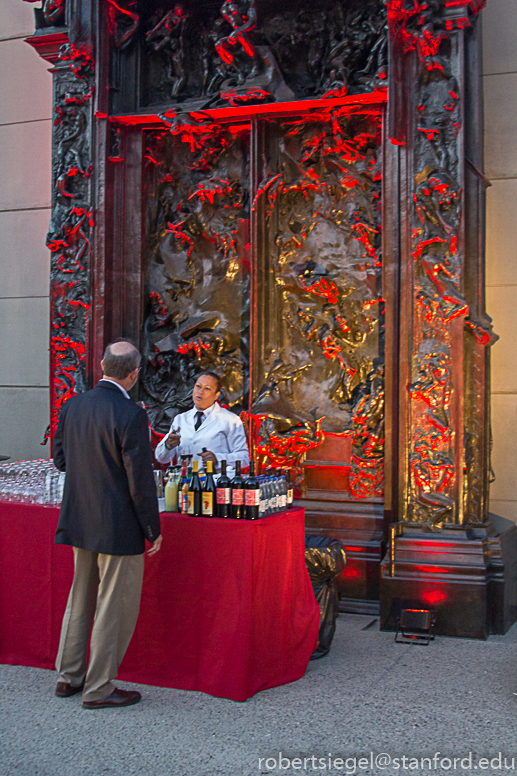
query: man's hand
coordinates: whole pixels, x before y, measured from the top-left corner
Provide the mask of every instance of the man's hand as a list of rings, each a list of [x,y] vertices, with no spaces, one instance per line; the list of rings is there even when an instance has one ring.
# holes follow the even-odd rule
[[[172,431],[166,439],[166,446],[169,450],[179,446],[181,439],[180,434],[176,431]]]
[[[204,464],[205,464],[209,461],[211,461],[215,464],[217,464],[217,459],[214,453],[213,453],[209,451],[204,451],[196,454],[202,459]]]
[[[148,556],[152,556],[153,555],[160,550],[163,538],[161,534],[160,535],[148,550],[147,552]]]

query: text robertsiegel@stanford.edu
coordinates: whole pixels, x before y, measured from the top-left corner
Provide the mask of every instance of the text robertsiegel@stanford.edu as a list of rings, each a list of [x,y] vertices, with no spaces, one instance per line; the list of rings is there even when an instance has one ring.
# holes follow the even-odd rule
[[[325,756],[312,755],[288,757],[281,752],[274,756],[258,758],[259,771],[263,774],[278,773],[283,771],[320,772],[328,775],[341,774],[345,776],[354,776],[366,771],[379,774],[388,769],[392,771],[409,771],[421,773],[427,770],[437,774],[455,772],[463,774],[468,771],[513,771],[517,769],[517,756],[504,755],[500,752],[493,757],[483,757],[471,752],[462,756],[447,756],[437,752],[432,755],[416,757],[404,755],[394,756],[384,752],[376,754],[372,751],[368,756],[341,756],[330,753]]]

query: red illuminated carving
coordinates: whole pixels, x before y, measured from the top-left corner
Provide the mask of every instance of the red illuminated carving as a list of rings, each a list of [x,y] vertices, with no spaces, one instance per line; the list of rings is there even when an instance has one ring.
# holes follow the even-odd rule
[[[449,424],[449,413],[451,390],[451,369],[449,357],[444,353],[431,353],[423,357],[420,363],[420,371],[416,379],[410,388],[410,395],[414,398],[424,402],[428,407],[426,414],[427,419],[431,426],[439,431],[442,439],[447,439],[450,433]]]
[[[50,366],[52,378],[51,395],[51,423],[52,435],[56,428],[61,407],[67,400],[81,390],[85,390],[84,385],[77,386],[77,377],[85,357],[85,348],[84,344],[74,341],[69,336],[51,336],[50,343]]]
[[[384,368],[380,364],[368,377],[368,392],[359,399],[354,408],[352,418],[354,430],[352,441],[353,447],[352,464],[349,476],[350,491],[354,498],[362,499],[376,497],[382,497],[384,493],[384,443],[385,439],[384,424],[385,395],[384,384]]]
[[[63,61],[69,61],[71,67],[75,75],[79,78],[83,78],[92,73],[94,65],[94,60],[92,55],[84,45],[78,46],[72,43],[68,43],[63,45],[60,51],[59,58]]]
[[[255,58],[255,50],[249,34],[256,26],[257,18],[257,14],[255,6],[255,0],[239,0],[235,1],[225,0],[222,5],[220,13],[223,17],[232,27],[233,31],[228,37],[222,38],[217,42],[216,47],[217,52],[223,61],[229,64],[233,64],[235,57],[235,49],[240,46],[245,53],[251,58]]]
[[[439,13],[441,9],[427,0],[387,0],[389,34],[405,53],[416,49],[420,62],[428,69],[444,69],[437,57],[441,43],[447,37],[446,33],[456,28],[462,28],[470,26],[468,11],[477,14],[484,7],[486,0],[451,0],[445,3],[445,7],[464,8],[464,15],[445,20]]]
[[[301,278],[300,281],[304,288],[308,291],[314,294],[325,297],[332,304],[337,304],[339,297],[339,291],[335,283],[325,278],[320,278],[311,283],[304,282],[304,278]]]
[[[324,435],[321,429],[322,418],[316,420],[314,424],[308,422],[294,426],[286,431],[279,431],[276,426],[276,418],[266,415],[255,415],[242,412],[241,417],[245,426],[251,427],[254,444],[256,451],[263,456],[265,465],[270,465],[275,468],[291,468],[296,470],[300,465],[301,460],[306,452],[320,445],[324,439]]]
[[[194,240],[191,235],[188,234],[188,232],[184,231],[182,227],[187,223],[188,223],[188,219],[184,219],[177,224],[173,224],[169,222],[167,225],[167,231],[173,234],[177,238],[188,245],[189,245],[187,256],[190,258],[194,245]]]
[[[416,509],[422,510],[427,517],[426,525],[430,528],[434,528],[447,517],[453,515],[454,501],[446,494],[454,478],[454,465],[448,451],[453,432],[450,426],[451,370],[450,357],[444,352],[432,352],[424,355],[421,360],[419,374],[410,388],[410,396],[428,406],[415,432],[413,451],[410,457],[410,471]]]
[[[476,15],[485,4],[483,0],[451,0],[447,2],[431,2],[427,0],[388,0],[388,19],[394,67],[404,69],[410,60],[400,55],[415,50],[419,65],[413,90],[415,109],[413,117],[412,162],[415,171],[412,190],[413,208],[411,241],[414,318],[410,335],[412,339],[411,370],[413,376],[409,391],[408,429],[410,488],[410,500],[407,519],[425,523],[431,530],[444,520],[455,521],[461,507],[456,496],[462,490],[456,447],[464,444],[464,422],[459,407],[451,402],[457,374],[461,382],[461,362],[456,373],[455,356],[462,357],[458,340],[456,319],[463,319],[480,343],[489,344],[492,339],[489,322],[474,315],[464,295],[463,269],[464,265],[463,224],[462,123],[465,106],[461,104],[462,86],[455,67],[455,44],[444,45],[453,30],[470,26],[469,14]],[[394,133],[402,140],[407,130],[404,118],[400,126],[394,125]]]
[[[271,95],[266,91],[259,87],[254,88],[249,88],[245,93],[240,93],[234,90],[221,92],[221,98],[229,102],[233,106],[262,103],[263,101],[271,98]]]
[[[482,321],[475,321],[472,317],[466,318],[465,323],[469,328],[478,342],[485,346],[493,345],[499,338],[492,330],[492,320],[487,316],[486,315]]]
[[[44,17],[49,26],[57,26],[64,22],[64,17],[66,0],[43,0],[42,8]],[[35,2],[38,0],[24,0],[24,2]]]
[[[93,221],[90,205],[88,180],[91,174],[90,130],[91,114],[90,101],[94,92],[93,81],[93,59],[89,49],[84,45],[66,44],[60,49],[59,60],[70,63],[70,70],[61,70],[56,83],[56,99],[53,142],[55,147],[53,176],[55,204],[52,214],[47,244],[51,252],[51,285],[50,294],[51,316],[50,364],[51,434],[55,430],[60,408],[72,395],[86,390],[86,335],[91,307],[88,272],[90,237]]]
[[[210,344],[199,339],[199,340],[190,342],[186,344],[178,346],[178,353],[186,354],[191,350],[195,352],[198,357],[201,355],[202,350],[210,350]]]
[[[128,8],[124,7],[121,3],[114,0],[107,0],[109,5],[108,16],[108,25],[110,33],[113,37],[113,41],[115,48],[123,48],[131,39],[139,27],[140,21],[139,15]]]
[[[191,194],[187,200],[191,200],[198,196],[203,202],[207,201],[214,205],[217,195],[223,196],[230,196],[232,193],[232,184],[226,180],[218,179],[220,180],[210,180],[198,184],[198,189]]]
[[[363,459],[353,454],[352,459],[352,466],[349,475],[349,483],[352,496],[357,499],[365,499],[375,497],[382,497],[384,493],[384,473],[381,461],[380,467],[378,460]]]

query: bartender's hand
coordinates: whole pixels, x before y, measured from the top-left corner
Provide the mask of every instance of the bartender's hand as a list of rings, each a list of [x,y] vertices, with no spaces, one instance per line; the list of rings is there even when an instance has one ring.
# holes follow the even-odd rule
[[[205,464],[209,461],[211,461],[215,464],[217,464],[217,458],[214,453],[213,453],[209,451],[204,451],[196,454],[202,459],[204,464]]]
[[[161,534],[160,535],[151,546],[148,550],[147,553],[149,557],[159,551],[162,543],[163,538]]]
[[[168,450],[173,449],[179,445],[181,440],[180,434],[175,430],[174,430],[167,436],[165,444]]]

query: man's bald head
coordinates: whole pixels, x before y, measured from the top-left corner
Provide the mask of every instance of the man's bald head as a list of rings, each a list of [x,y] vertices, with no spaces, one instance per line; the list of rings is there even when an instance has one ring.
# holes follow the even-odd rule
[[[122,340],[108,345],[105,351],[102,363],[103,373],[105,377],[110,377],[117,380],[125,380],[133,371],[139,367],[141,359],[141,355],[137,349],[132,343]]]

